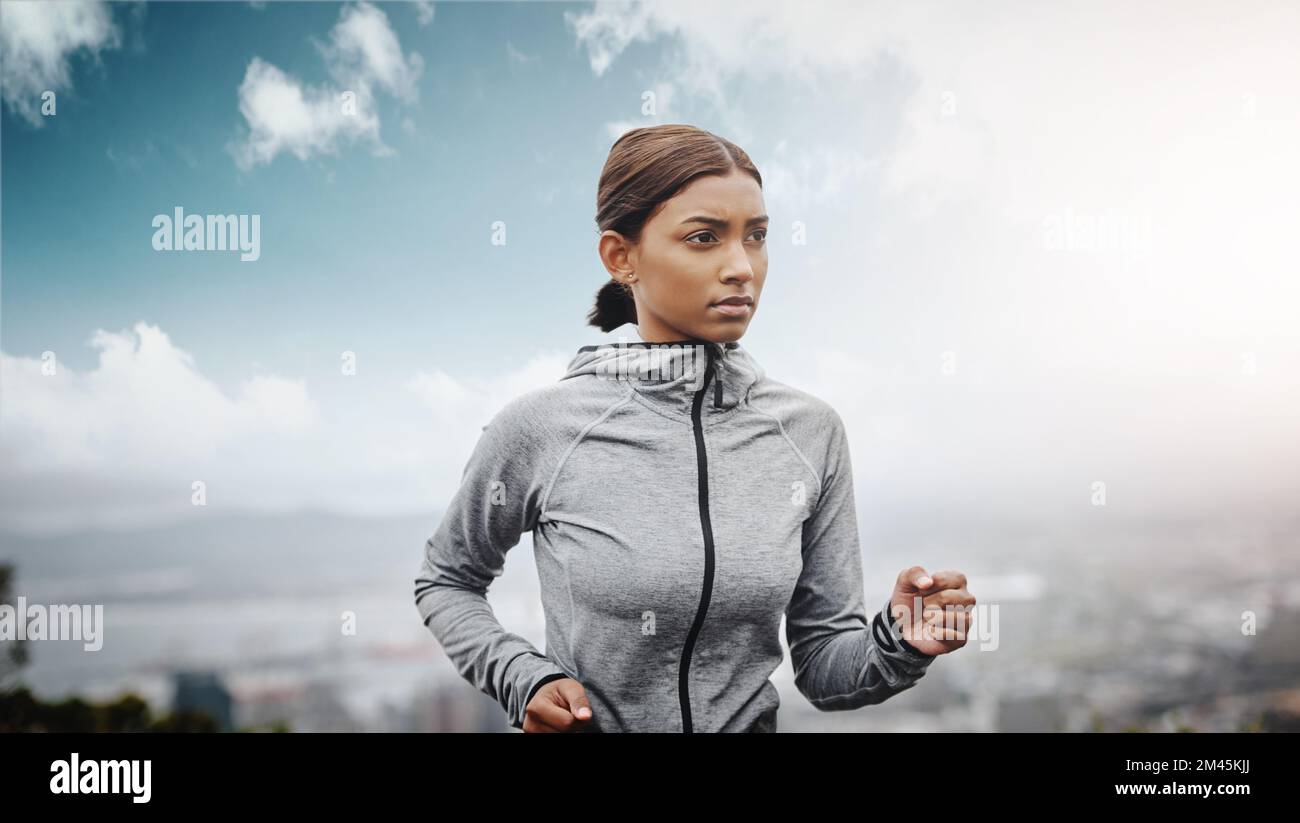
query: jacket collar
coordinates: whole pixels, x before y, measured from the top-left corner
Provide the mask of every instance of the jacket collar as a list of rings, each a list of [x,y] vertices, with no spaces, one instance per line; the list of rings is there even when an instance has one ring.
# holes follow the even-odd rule
[[[562,380],[584,376],[625,381],[656,408],[674,416],[691,417],[697,394],[704,386],[706,373],[710,374],[705,395],[700,402],[701,419],[729,412],[747,400],[750,389],[764,374],[764,370],[737,341],[722,343],[696,338],[688,338],[665,342],[647,342],[640,339],[630,341],[624,336],[615,341],[580,347],[570,363]]]

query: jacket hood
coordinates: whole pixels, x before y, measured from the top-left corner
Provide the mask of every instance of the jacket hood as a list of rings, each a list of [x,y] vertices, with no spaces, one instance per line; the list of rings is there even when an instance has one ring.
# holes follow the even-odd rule
[[[707,384],[708,391],[701,413],[715,414],[730,410],[746,400],[752,386],[764,377],[764,370],[738,342],[721,343],[695,338],[665,342],[626,341],[581,346],[571,360],[561,380],[592,379],[624,380],[644,397],[668,410],[690,416],[697,392]]]

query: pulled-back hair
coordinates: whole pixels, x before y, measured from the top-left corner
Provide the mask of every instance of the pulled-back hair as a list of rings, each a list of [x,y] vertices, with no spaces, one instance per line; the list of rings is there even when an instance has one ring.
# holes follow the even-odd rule
[[[602,172],[598,186],[596,222],[598,233],[613,229],[632,242],[639,242],[644,225],[659,206],[695,178],[709,174],[724,176],[737,169],[748,173],[762,186],[762,177],[746,152],[728,140],[693,126],[681,124],[667,124],[631,129],[614,142]],[[588,314],[588,324],[608,332],[628,322],[637,323],[634,298],[629,286],[611,279],[598,290],[593,307]]]

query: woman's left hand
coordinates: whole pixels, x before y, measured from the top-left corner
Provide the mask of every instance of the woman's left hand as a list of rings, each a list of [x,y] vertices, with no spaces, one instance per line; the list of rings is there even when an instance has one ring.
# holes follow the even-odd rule
[[[939,571],[930,576],[922,566],[913,566],[899,573],[890,602],[890,614],[899,623],[904,639],[919,651],[933,656],[952,652],[966,644],[969,628],[973,624],[976,599],[966,588],[967,577],[959,571]]]

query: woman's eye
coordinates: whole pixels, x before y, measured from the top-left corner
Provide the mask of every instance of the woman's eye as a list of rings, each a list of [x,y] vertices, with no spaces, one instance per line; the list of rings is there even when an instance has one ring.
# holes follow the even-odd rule
[[[704,231],[687,238],[687,242],[698,245],[706,245],[718,241],[715,233],[711,231]],[[767,228],[756,230],[751,236],[757,235],[756,239],[760,242],[765,241],[767,233]]]

